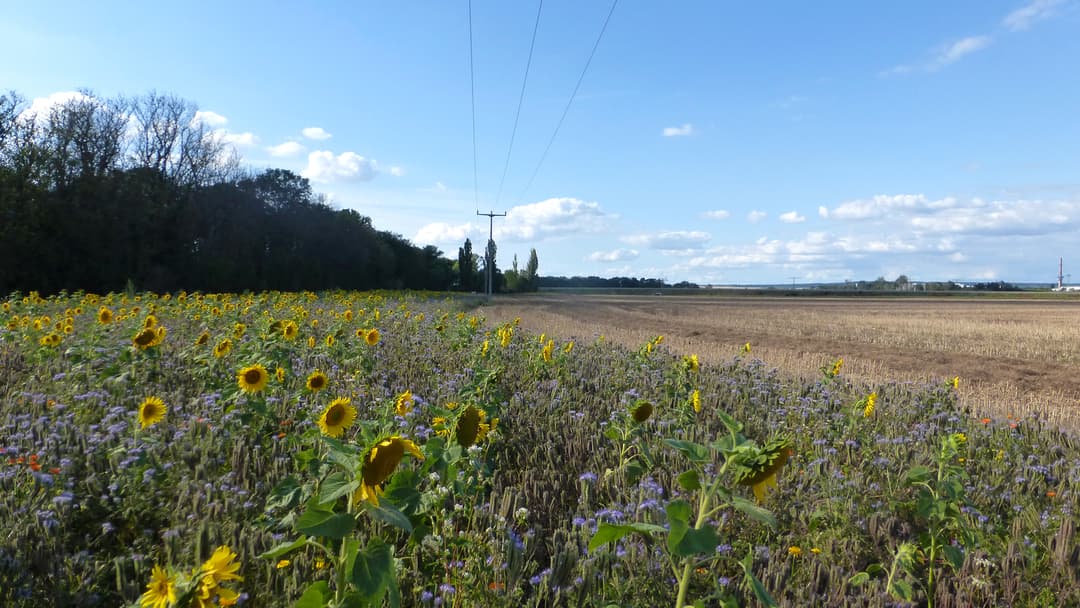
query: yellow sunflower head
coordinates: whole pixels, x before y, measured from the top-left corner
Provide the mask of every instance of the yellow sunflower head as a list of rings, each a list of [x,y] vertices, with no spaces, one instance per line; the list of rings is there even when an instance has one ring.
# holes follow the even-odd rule
[[[279,383],[283,383],[285,379],[285,370],[281,367],[276,367],[275,374],[276,378]]]
[[[237,376],[238,385],[243,392],[250,394],[258,393],[265,389],[269,376],[268,372],[264,366],[260,364],[254,364],[240,370]]]
[[[137,333],[133,338],[133,345],[141,350],[145,350],[158,344],[158,332],[151,328],[144,328]]]
[[[418,446],[410,440],[396,436],[392,436],[379,441],[368,453],[363,460],[361,473],[362,481],[361,486],[354,495],[354,502],[365,500],[377,506],[378,502],[378,496],[381,492],[380,485],[386,482],[395,471],[406,452],[421,460],[425,459]]]
[[[364,339],[366,343],[370,346],[374,346],[378,344],[380,340],[380,334],[377,328],[372,328],[366,332]]]
[[[158,325],[158,320],[155,315],[151,314],[145,318],[143,326],[144,329],[149,329],[154,328]]]
[[[98,323],[103,325],[108,324],[112,322],[114,318],[113,312],[108,308],[103,306],[98,309],[97,318]]]
[[[208,343],[210,336],[209,332],[203,331],[198,337],[195,343],[196,346],[202,346]]]
[[[398,395],[395,401],[395,414],[398,416],[405,416],[413,410],[414,397],[410,390],[407,390]]]
[[[289,320],[290,321],[285,321],[282,327],[282,333],[285,339],[292,340],[298,336],[299,328],[295,321]]]
[[[316,369],[307,377],[306,384],[307,389],[313,392],[317,392],[325,388],[328,384],[328,377],[318,369]]]
[[[323,434],[336,438],[341,437],[345,430],[349,428],[355,420],[357,414],[356,409],[352,406],[350,398],[336,398],[323,411],[318,421],[318,424]]]
[[[144,429],[162,420],[166,416],[167,408],[163,400],[155,396],[148,396],[143,400],[138,409],[138,419],[141,426]]]
[[[214,357],[219,358],[223,357],[228,354],[231,350],[232,346],[232,341],[227,338],[220,341],[215,347],[213,353]]]
[[[152,571],[151,580],[147,585],[147,589],[139,600],[139,605],[143,608],[167,608],[176,603],[177,599],[175,584],[175,577],[170,576],[161,566],[155,565]]]

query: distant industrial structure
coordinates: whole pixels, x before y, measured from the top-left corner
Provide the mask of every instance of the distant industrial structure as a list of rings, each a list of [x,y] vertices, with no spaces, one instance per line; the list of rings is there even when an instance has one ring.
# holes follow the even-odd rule
[[[1057,285],[1052,291],[1080,291],[1080,286],[1073,285],[1067,286],[1065,283],[1066,276],[1063,272],[1063,257],[1059,257],[1059,272],[1057,278]]]

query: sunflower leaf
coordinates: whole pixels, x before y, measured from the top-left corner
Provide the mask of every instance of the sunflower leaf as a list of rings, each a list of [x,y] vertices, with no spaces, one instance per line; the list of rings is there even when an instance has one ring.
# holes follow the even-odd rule
[[[320,506],[310,505],[294,524],[294,531],[312,536],[319,536],[337,539],[343,538],[355,528],[356,520],[352,515],[345,513],[337,513]]]
[[[674,554],[680,557],[688,557],[692,555],[706,555],[715,554],[716,547],[721,543],[714,527],[707,525],[701,528],[688,529],[685,534],[678,544],[675,549]]]
[[[297,601],[294,605],[294,608],[325,608],[330,597],[329,585],[327,581],[318,581],[308,586],[301,597]]]
[[[777,521],[770,511],[760,507],[751,501],[738,496],[733,496],[731,500],[732,506],[752,519],[766,524],[775,529],[777,526]]]
[[[318,496],[318,502],[324,504],[333,502],[340,497],[353,492],[360,487],[360,481],[355,479],[351,480],[342,472],[335,472],[328,476],[323,481],[320,486]]]
[[[620,524],[602,523],[590,541],[588,548],[590,552],[606,544],[616,542],[627,535],[635,532],[643,535],[647,538],[651,538],[653,534],[662,533],[666,530],[661,526],[643,523]]]
[[[263,553],[258,556],[259,559],[276,559],[290,552],[305,546],[307,543],[307,537],[302,535],[294,541],[281,543],[268,551]]]
[[[681,474],[677,477],[677,481],[682,488],[688,491],[693,491],[701,488],[700,477],[696,470],[691,469]]]
[[[377,507],[369,503],[365,503],[365,508],[373,518],[398,528],[408,533],[412,532],[413,528],[411,523],[407,516],[388,502],[390,501],[383,499]]]
[[[752,573],[753,553],[749,553],[740,563],[744,571],[744,580],[752,589],[759,602],[771,608],[775,608],[778,606],[774,598],[768,592],[761,581]]]
[[[680,555],[679,548],[680,544],[689,531],[689,520],[692,514],[692,509],[688,502],[682,499],[678,499],[668,503],[665,509],[669,525],[669,529],[667,539],[667,545],[669,552],[676,555]]]
[[[691,462],[702,463],[709,461],[709,451],[705,446],[691,441],[671,439],[664,439],[665,443],[671,447],[676,449],[683,453]]]
[[[381,601],[391,585],[394,575],[394,560],[390,546],[378,538],[373,538],[358,552],[350,574],[350,580],[359,593],[369,601],[369,605],[381,605]]]

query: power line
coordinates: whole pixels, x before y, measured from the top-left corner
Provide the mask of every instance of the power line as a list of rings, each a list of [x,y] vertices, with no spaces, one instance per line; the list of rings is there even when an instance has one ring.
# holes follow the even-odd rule
[[[485,247],[485,268],[486,290],[486,295],[490,297],[493,290],[492,288],[494,276],[493,271],[494,260],[491,255],[491,245],[493,242],[493,217],[506,217],[506,212],[500,213],[494,213],[492,210],[485,214],[478,211],[475,213],[479,216],[485,216],[489,217],[489,239],[488,243]]]
[[[520,93],[509,145],[505,162],[497,193],[496,205],[500,199],[508,169],[524,97],[536,39],[539,24],[542,10],[543,0],[540,0],[537,13],[523,80]]]
[[[589,55],[581,74],[565,107],[553,133],[546,146],[537,165],[527,183],[518,198],[519,203],[531,186],[539,171],[564,121],[589,67],[614,11],[618,3],[618,0],[613,0],[612,5],[603,23],[602,27]]]
[[[471,0],[468,0],[468,21],[469,55],[470,93],[472,124],[472,134],[474,181],[474,199],[475,205],[478,210],[478,174],[477,151],[475,97],[474,74],[473,47],[472,17],[471,4]]]

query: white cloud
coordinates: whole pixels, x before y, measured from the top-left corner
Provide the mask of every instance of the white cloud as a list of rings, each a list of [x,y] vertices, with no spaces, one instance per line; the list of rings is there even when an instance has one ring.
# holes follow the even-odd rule
[[[20,120],[27,120],[39,118],[43,119],[47,118],[53,107],[75,100],[86,101],[92,98],[78,91],[65,91],[63,92],[56,92],[44,97],[35,98],[28,107],[21,112],[19,116]]]
[[[911,65],[907,64],[898,65],[879,73],[883,76],[903,75],[918,71],[933,72],[941,69],[959,60],[964,57],[987,47],[992,43],[993,37],[985,36],[969,36],[943,46],[937,49],[930,60],[922,64]]]
[[[396,166],[391,166],[388,171],[389,174],[396,177],[401,177],[405,175],[405,171],[402,167]]]
[[[292,141],[288,141],[277,145],[267,147],[266,149],[272,156],[280,158],[285,158],[298,156],[303,153],[306,149],[303,145],[298,142]]]
[[[223,129],[216,130],[216,132],[224,142],[236,146],[250,147],[259,144],[259,138],[251,132],[237,133],[232,133]]]
[[[796,211],[791,211],[782,214],[779,216],[779,220],[784,223],[788,223],[791,224],[804,222],[806,219],[806,217],[797,213]]]
[[[210,111],[200,111],[196,111],[191,123],[193,126],[201,124],[211,128],[223,127],[228,122],[227,118],[217,113]]]
[[[508,210],[505,219],[495,230],[496,238],[507,238],[517,241],[536,240],[578,233],[598,232],[607,228],[611,220],[617,217],[602,210],[598,203],[567,197],[548,199],[534,203],[514,207]]]
[[[820,217],[828,219],[829,215],[829,211],[827,207],[823,206],[819,206],[818,209],[818,213]]]
[[[585,258],[589,261],[611,263],[632,260],[639,257],[639,251],[631,249],[618,249],[610,251],[595,251]]]
[[[309,152],[307,167],[301,171],[301,175],[313,181],[324,183],[339,180],[347,180],[368,181],[374,178],[377,172],[376,160],[368,159],[353,152],[345,152],[339,155],[334,155],[331,151],[320,150]]]
[[[909,213],[917,211],[938,210],[952,207],[959,203],[956,199],[949,197],[934,201],[929,200],[924,194],[903,194],[899,195],[876,195],[869,199],[859,199],[845,202],[830,210],[823,207],[819,208],[819,212],[822,216],[838,220],[871,220],[894,216],[899,213]]]
[[[711,234],[700,231],[666,231],[657,233],[632,235],[621,237],[622,241],[628,244],[666,251],[680,252],[702,248],[711,238]]]
[[[466,223],[454,225],[442,222],[434,222],[421,227],[414,237],[413,242],[423,245],[434,244],[440,244],[461,243],[472,234],[476,233],[478,227],[471,223]]]
[[[448,188],[447,187],[443,182],[439,181],[437,181],[434,186],[434,189],[439,192],[446,192]]]
[[[747,220],[752,223],[757,223],[764,219],[768,215],[767,212],[762,211],[758,210],[753,210],[747,214]]]
[[[708,211],[705,211],[702,215],[704,218],[717,220],[722,220],[726,219],[730,217],[730,212],[726,210],[712,210]]]
[[[943,48],[938,54],[928,69],[935,69],[951,64],[965,56],[985,48],[992,42],[992,38],[988,36],[971,36],[959,40]]]
[[[1010,30],[1015,31],[1026,30],[1033,24],[1051,17],[1056,13],[1056,9],[1063,4],[1063,0],[1033,0],[1026,5],[1012,12],[1002,20],[1002,24]]]
[[[690,136],[695,133],[693,127],[690,123],[686,123],[679,127],[667,127],[663,129],[662,133],[664,137]]]
[[[320,141],[330,139],[333,135],[320,127],[308,127],[301,130],[303,136],[309,139]]]

